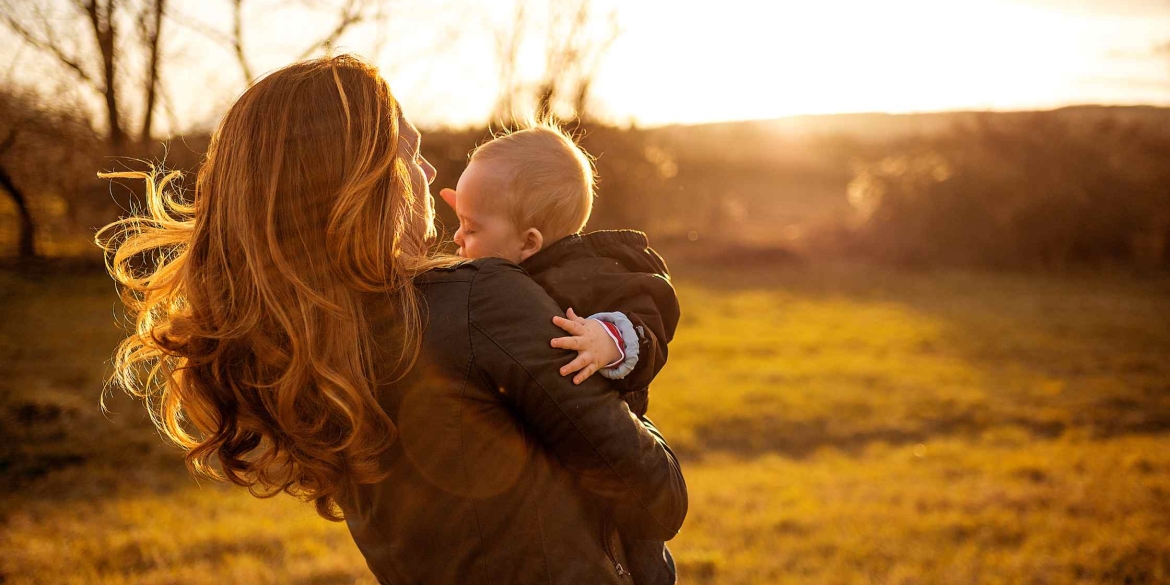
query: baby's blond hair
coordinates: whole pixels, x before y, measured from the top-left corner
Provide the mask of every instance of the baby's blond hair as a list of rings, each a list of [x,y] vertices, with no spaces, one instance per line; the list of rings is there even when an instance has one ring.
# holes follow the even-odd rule
[[[582,230],[591,215],[595,178],[591,158],[568,134],[552,122],[535,122],[524,128],[499,135],[472,150],[470,162],[497,163],[503,167],[503,191],[497,204],[506,206],[513,222],[520,229],[534,227],[540,231],[546,245]]]

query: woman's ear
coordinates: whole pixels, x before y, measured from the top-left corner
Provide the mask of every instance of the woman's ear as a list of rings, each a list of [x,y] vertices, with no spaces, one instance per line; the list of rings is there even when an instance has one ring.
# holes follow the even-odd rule
[[[522,246],[520,250],[520,261],[522,262],[541,250],[543,246],[543,235],[537,228],[530,228],[522,234]]]

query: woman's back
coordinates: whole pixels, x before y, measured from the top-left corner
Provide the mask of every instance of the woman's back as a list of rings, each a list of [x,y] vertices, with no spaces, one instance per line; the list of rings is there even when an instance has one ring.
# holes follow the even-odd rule
[[[378,399],[399,431],[385,458],[387,480],[360,488],[358,499],[345,507],[347,522],[372,571],[385,583],[622,583],[625,576],[615,525],[665,541],[675,534],[686,512],[686,490],[673,455],[657,435],[636,420],[604,381],[594,378],[577,387],[557,372],[568,355],[547,343],[558,333],[550,318],[560,310],[520,269],[507,262],[490,259],[432,271],[416,279],[428,308],[420,359],[404,378],[378,387]],[[392,356],[397,322],[388,305],[371,295],[367,304],[375,339]]]

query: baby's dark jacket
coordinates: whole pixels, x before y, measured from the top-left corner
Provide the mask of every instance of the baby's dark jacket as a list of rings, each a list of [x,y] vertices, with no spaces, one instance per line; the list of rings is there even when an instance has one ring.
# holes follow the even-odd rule
[[[581,318],[603,312],[621,312],[630,320],[639,335],[639,356],[635,367],[625,378],[611,381],[636,415],[644,415],[648,405],[648,386],[667,360],[667,345],[673,337],[680,315],[680,308],[665,262],[649,245],[646,234],[633,230],[613,230],[570,236],[560,239],[519,264],[555,301],[564,311],[571,307]]]

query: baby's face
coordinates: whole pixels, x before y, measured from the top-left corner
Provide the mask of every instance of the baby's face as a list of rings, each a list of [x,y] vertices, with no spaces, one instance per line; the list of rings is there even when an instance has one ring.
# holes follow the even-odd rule
[[[512,221],[508,209],[499,201],[506,183],[502,174],[483,163],[472,161],[459,179],[456,190],[444,189],[440,193],[445,202],[455,210],[460,222],[459,228],[454,235],[454,241],[459,247],[458,255],[466,258],[497,257],[518,263],[524,259],[524,233]]]

